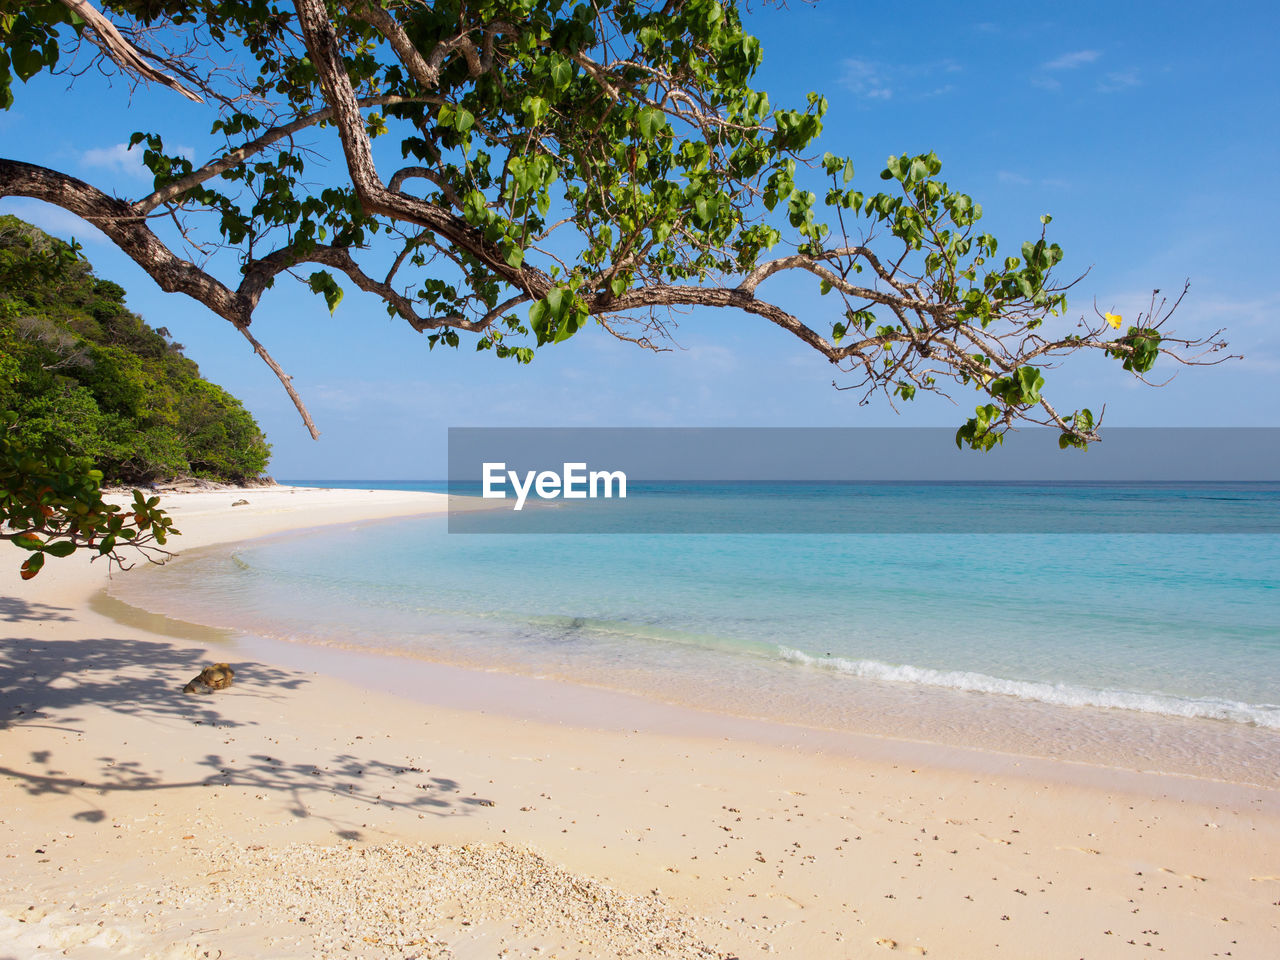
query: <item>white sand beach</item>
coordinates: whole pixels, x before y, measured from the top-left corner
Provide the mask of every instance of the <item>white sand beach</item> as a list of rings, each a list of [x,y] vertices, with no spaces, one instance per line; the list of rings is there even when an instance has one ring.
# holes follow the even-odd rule
[[[1186,958],[1274,956],[1280,939],[1280,791],[1192,778],[1137,773],[871,737],[844,737],[707,715],[550,681],[280,643],[246,652],[208,631],[159,618],[114,619],[99,598],[107,570],[78,557],[50,563],[35,581],[19,581],[17,550],[0,556],[0,957],[455,957],[692,957]],[[166,495],[184,550],[326,524],[348,524],[440,511],[445,497],[426,493],[279,487]],[[183,695],[180,688],[207,663],[232,661],[236,683],[210,696]],[[118,575],[164,577],[163,568]]]

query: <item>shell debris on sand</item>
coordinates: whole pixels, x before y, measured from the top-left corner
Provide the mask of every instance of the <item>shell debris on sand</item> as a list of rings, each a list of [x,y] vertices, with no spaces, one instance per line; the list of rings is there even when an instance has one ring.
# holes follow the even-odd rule
[[[254,917],[262,926],[287,927],[311,941],[319,954],[369,958],[412,957],[443,960],[455,956],[452,947],[483,940],[502,956],[612,957],[710,960],[726,956],[700,940],[691,921],[668,906],[659,895],[630,896],[555,865],[533,851],[500,842],[452,846],[421,843],[371,844],[294,844],[282,847],[227,847],[210,855],[204,889],[172,889],[170,896],[206,901],[213,910]]]

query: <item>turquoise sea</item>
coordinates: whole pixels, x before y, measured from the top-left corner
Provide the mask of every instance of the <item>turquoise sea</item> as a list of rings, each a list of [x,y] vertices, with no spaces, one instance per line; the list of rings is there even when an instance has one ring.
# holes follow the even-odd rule
[[[118,578],[112,592],[128,603],[194,621],[237,629],[249,650],[255,636],[398,653],[616,688],[697,707],[837,730],[855,731],[1280,785],[1280,535],[1273,533],[1159,533],[449,534],[444,517],[320,529],[226,548],[195,551],[150,576]],[[1228,509],[1238,530],[1255,514],[1264,530],[1280,508],[1280,488],[1238,485],[1229,490],[1167,486],[1143,492],[1193,521]],[[803,490],[803,510],[837,512],[851,497],[847,485]],[[993,487],[967,493],[995,508],[1021,493]],[[763,487],[738,491],[741,498],[798,496],[795,490]],[[898,493],[927,514],[931,494],[914,489]],[[734,497],[703,491],[705,510]],[[434,484],[384,484],[388,487],[442,490]],[[957,491],[938,488],[938,509]],[[1116,492],[1132,511],[1133,489]],[[1089,500],[1106,501],[1108,492],[1092,490]]]

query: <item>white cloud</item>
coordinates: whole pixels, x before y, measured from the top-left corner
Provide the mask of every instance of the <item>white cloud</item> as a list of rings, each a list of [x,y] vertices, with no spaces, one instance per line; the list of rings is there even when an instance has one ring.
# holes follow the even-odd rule
[[[881,77],[881,68],[875,63],[860,59],[852,58],[843,60],[841,84],[856,94],[871,99],[887,100],[891,98],[893,93]]]
[[[1223,369],[1233,371],[1269,371],[1280,369],[1280,356],[1274,331],[1280,316],[1280,294],[1269,292],[1250,297],[1239,297],[1210,293],[1198,293],[1193,285],[1191,292],[1174,314],[1170,325],[1182,335],[1190,337],[1209,336],[1219,331],[1229,346],[1223,353],[1244,358],[1223,363]],[[1151,291],[1132,291],[1117,297],[1117,304],[1125,309],[1125,319],[1149,312],[1152,300]],[[1174,302],[1181,291],[1180,285],[1160,292],[1157,303],[1164,298],[1166,309]],[[1205,359],[1216,359],[1219,354]]]
[[[1062,90],[1063,84],[1056,74],[1076,70],[1099,61],[1102,56],[1101,50],[1085,49],[1065,53],[1054,59],[1041,64],[1038,73],[1031,78],[1032,86],[1051,91]],[[1095,92],[1106,93],[1118,92],[1140,85],[1142,81],[1137,68],[1109,72],[1095,82]],[[1094,71],[1083,71],[1097,77]]]
[[[1097,50],[1088,49],[1066,53],[1042,65],[1045,70],[1062,70],[1073,69],[1097,60],[1102,54]]]
[[[869,100],[888,101],[896,97],[911,100],[921,100],[953,93],[957,88],[949,79],[965,70],[963,65],[949,58],[933,62],[909,64],[892,64],[856,58],[849,58],[842,61],[841,85],[859,97]]]
[[[89,149],[81,156],[81,162],[84,167],[101,168],[140,179],[149,179],[151,175],[142,162],[142,150],[132,149],[126,144],[120,143],[110,147]]]
[[[1125,71],[1108,73],[1103,80],[1099,81],[1096,89],[1100,92],[1107,93],[1123,91],[1141,85],[1142,82],[1136,67]]]
[[[1052,178],[1046,177],[1033,179],[1017,172],[1006,170],[999,170],[997,174],[998,183],[1014,186],[1029,186],[1034,185],[1042,188],[1065,189],[1070,186],[1069,182],[1058,178]]]
[[[112,146],[86,150],[81,157],[81,164],[86,167],[104,169],[138,179],[148,181],[152,179],[152,175],[142,162],[143,151],[141,147],[131,147],[123,143],[119,143]],[[167,149],[194,162],[195,153],[194,148],[179,145]]]
[[[1267,331],[1274,331],[1277,320],[1280,315],[1280,294],[1266,293],[1254,297],[1244,298],[1211,295],[1204,298],[1189,297],[1180,310],[1181,314],[1189,315],[1206,325],[1239,327],[1250,327]]]

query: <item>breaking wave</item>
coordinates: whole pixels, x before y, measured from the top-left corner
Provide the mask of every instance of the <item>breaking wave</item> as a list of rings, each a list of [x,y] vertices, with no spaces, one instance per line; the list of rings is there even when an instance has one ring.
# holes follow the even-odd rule
[[[784,661],[866,679],[953,689],[962,691],[1010,696],[1057,705],[1121,709],[1176,717],[1220,720],[1280,730],[1280,704],[1255,704],[1211,698],[1189,698],[1150,692],[1098,689],[1077,685],[1006,679],[975,672],[939,670],[908,665],[895,665],[873,660],[857,660],[839,657],[816,657],[794,648],[778,645],[778,653]]]

